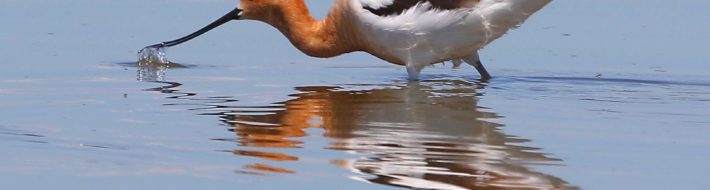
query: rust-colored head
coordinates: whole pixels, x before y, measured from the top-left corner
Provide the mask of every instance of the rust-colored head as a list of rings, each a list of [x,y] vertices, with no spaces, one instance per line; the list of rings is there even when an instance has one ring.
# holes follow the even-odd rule
[[[269,23],[273,23],[273,19],[287,19],[282,17],[289,11],[306,11],[303,13],[307,13],[307,10],[303,1],[304,0],[241,0],[237,7],[242,10],[241,17],[243,19],[258,20],[263,21]]]

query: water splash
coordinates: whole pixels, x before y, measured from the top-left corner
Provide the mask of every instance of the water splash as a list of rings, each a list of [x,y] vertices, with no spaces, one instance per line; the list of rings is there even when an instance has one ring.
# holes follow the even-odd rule
[[[138,52],[138,64],[141,65],[151,65],[164,64],[168,64],[171,62],[167,59],[166,55],[166,51],[167,47],[163,46],[149,46],[142,49]]]
[[[169,66],[170,62],[166,56],[166,46],[149,46],[142,49],[138,52],[138,59],[137,64],[139,68],[138,73],[138,81],[165,81],[165,71]]]
[[[162,82],[166,81],[166,74],[168,67],[169,69],[169,64],[165,64],[161,63],[157,64],[153,63],[154,64],[148,64],[142,63],[139,60],[138,65],[137,80],[143,82]]]

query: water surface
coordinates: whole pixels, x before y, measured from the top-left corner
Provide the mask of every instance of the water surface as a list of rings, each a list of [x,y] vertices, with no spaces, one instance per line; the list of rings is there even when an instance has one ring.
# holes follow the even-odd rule
[[[0,29],[0,127],[0,174],[4,187],[14,189],[64,188],[69,189],[295,189],[552,189],[700,189],[707,186],[710,152],[710,82],[706,73],[708,57],[703,53],[710,25],[702,25],[710,16],[703,8],[710,5],[705,1],[691,1],[670,5],[662,1],[555,1],[525,24],[481,52],[487,66],[496,78],[487,82],[479,82],[472,67],[455,70],[439,65],[424,70],[422,82],[407,82],[405,70],[359,53],[331,59],[306,58],[273,29],[256,22],[231,23],[169,51],[171,65],[136,65],[135,54],[141,47],[189,33],[233,8],[234,1],[87,1],[9,0],[0,7],[0,26],[13,26]],[[322,17],[330,1],[308,3]]]

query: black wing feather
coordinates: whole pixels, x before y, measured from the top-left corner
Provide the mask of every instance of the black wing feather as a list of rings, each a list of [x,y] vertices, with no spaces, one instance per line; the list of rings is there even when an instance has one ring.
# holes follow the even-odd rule
[[[393,3],[387,6],[376,9],[368,6],[364,6],[363,8],[378,16],[383,16],[398,15],[420,3],[428,2],[433,6],[430,8],[434,9],[447,10],[461,8],[460,6],[463,0],[394,0]]]

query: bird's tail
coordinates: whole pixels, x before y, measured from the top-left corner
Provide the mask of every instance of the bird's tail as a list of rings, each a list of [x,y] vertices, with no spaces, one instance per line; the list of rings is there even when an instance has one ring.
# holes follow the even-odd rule
[[[508,29],[515,28],[519,26],[531,15],[541,9],[552,0],[483,0],[479,5],[480,13],[490,32],[490,41],[499,37],[507,32]]]

